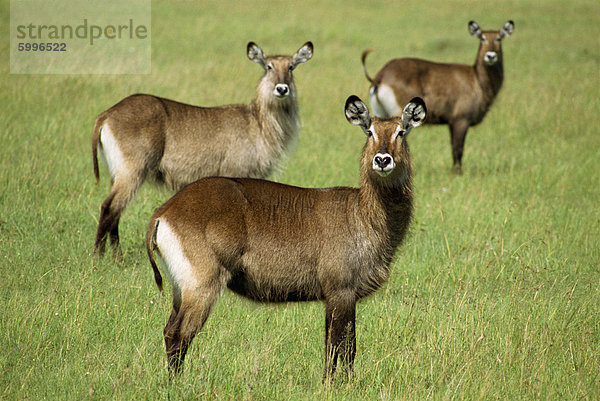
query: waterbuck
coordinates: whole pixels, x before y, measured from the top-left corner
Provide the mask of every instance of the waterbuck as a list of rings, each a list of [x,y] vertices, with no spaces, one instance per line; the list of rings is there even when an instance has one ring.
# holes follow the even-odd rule
[[[265,178],[274,171],[285,152],[297,138],[300,123],[299,119],[297,95],[292,72],[299,64],[307,62],[313,56],[313,44],[307,41],[293,56],[265,56],[259,46],[250,41],[247,46],[247,57],[265,70],[257,86],[254,101],[248,105],[231,105],[207,108],[194,106],[155,96],[143,94],[129,96],[97,117],[93,131],[92,144],[94,174],[98,182],[99,178],[97,151],[101,152],[108,166],[112,181],[111,191],[101,206],[94,251],[100,255],[104,254],[107,235],[117,259],[121,259],[118,226],[122,212],[149,175],[174,191],[202,177],[220,175],[224,176]]]
[[[426,115],[425,103],[418,97],[406,105],[400,117],[387,120],[370,117],[368,109],[358,97],[352,96],[346,100],[345,115],[349,122],[360,127],[368,137],[361,156],[360,188],[339,187],[320,189],[301,188],[258,179],[214,177],[202,179],[185,187],[157,210],[152,217],[147,232],[147,250],[157,285],[162,292],[162,278],[155,261],[155,250],[163,262],[173,288],[173,308],[163,333],[170,373],[180,371],[187,350],[194,336],[208,318],[211,308],[225,287],[249,299],[260,302],[278,302],[323,300],[325,304],[325,379],[331,378],[338,362],[350,370],[356,351],[355,328],[355,306],[357,301],[378,289],[388,277],[390,265],[395,252],[405,236],[411,217],[413,200],[410,159],[406,136],[415,127],[420,126]]]
[[[410,58],[393,59],[386,64],[374,78],[370,78],[364,62],[371,49],[365,50],[362,55],[362,64],[366,78],[371,82],[370,95],[370,103],[376,116],[384,118],[398,115],[401,111],[400,106],[413,97],[418,96],[423,98],[428,108],[427,124],[448,124],[450,129],[454,171],[460,174],[462,167],[462,158],[465,139],[468,128],[481,122],[492,104],[501,87],[503,80],[503,62],[501,40],[513,33],[514,21],[507,21],[499,31],[482,31],[477,23],[470,21],[468,25],[470,34],[478,38],[480,43],[476,60],[473,66],[458,64],[437,63],[420,59]]]

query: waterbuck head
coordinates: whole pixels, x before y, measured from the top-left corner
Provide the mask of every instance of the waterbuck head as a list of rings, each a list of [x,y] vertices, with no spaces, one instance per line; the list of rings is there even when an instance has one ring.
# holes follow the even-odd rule
[[[390,119],[380,119],[376,117],[371,118],[367,107],[358,97],[353,95],[346,100],[345,113],[347,119],[351,124],[359,126],[367,136],[367,142],[363,150],[361,164],[361,171],[366,172],[376,179],[383,179],[393,182],[404,179],[409,172],[410,165],[408,149],[406,138],[409,132],[423,123],[427,113],[424,101],[418,97],[413,98],[404,108],[401,116]]]
[[[498,63],[501,59],[502,52],[501,43],[503,39],[513,33],[514,29],[514,21],[508,20],[499,31],[493,30],[483,31],[475,21],[470,21],[468,25],[470,34],[476,37],[480,40],[480,49],[478,55],[478,60],[482,57],[485,64],[489,66],[492,66]]]
[[[262,66],[265,71],[258,88],[258,93],[265,98],[280,100],[285,100],[291,96],[295,96],[295,90],[292,72],[299,64],[304,63],[311,59],[313,52],[313,47],[312,42],[308,41],[292,56],[282,56],[278,55],[272,56],[265,56],[261,48],[253,42],[249,42],[247,46],[247,55],[250,60]]]

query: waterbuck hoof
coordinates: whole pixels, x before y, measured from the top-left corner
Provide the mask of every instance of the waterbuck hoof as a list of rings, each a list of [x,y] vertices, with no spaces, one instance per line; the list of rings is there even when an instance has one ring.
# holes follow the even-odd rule
[[[93,255],[98,258],[102,259],[104,256],[105,252],[105,248],[96,244],[94,247],[93,251]]]
[[[457,175],[461,175],[463,174],[462,167],[460,164],[455,164],[452,169],[452,172]]]
[[[122,264],[123,260],[123,254],[121,250],[122,249],[116,249],[114,250],[113,251],[113,259],[116,264]]]

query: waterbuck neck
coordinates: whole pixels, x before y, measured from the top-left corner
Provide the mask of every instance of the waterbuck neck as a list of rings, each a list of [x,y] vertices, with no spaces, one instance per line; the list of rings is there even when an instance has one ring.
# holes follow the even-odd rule
[[[490,101],[499,93],[503,82],[503,61],[501,48],[497,51],[498,61],[493,65],[487,65],[484,60],[485,53],[489,49],[481,42],[479,49],[477,58],[474,66],[475,74],[486,98]]]
[[[293,80],[289,84],[290,94],[284,99],[275,98],[272,92],[273,90],[269,82],[262,79],[256,90],[256,95],[251,107],[256,118],[262,134],[263,145],[275,154],[282,154],[289,148],[299,129],[300,124],[296,89]]]
[[[402,166],[396,167],[400,170],[396,179],[390,180],[385,177],[378,177],[363,168],[361,174],[361,184],[358,197],[356,215],[358,223],[364,231],[372,234],[373,245],[381,251],[385,260],[389,262],[406,234],[412,214],[413,202],[411,171],[410,161]]]

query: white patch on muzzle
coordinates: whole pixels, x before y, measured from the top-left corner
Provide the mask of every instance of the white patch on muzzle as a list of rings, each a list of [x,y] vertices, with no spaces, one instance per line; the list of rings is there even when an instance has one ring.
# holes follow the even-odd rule
[[[372,163],[372,167],[375,172],[381,176],[388,176],[395,167],[395,163],[392,156],[387,153],[377,153],[374,157]]]
[[[495,52],[489,51],[485,53],[484,60],[488,65],[493,65],[497,63],[498,61],[498,54]]]
[[[289,95],[290,91],[289,86],[286,84],[276,84],[273,93],[276,97],[285,97]]]

